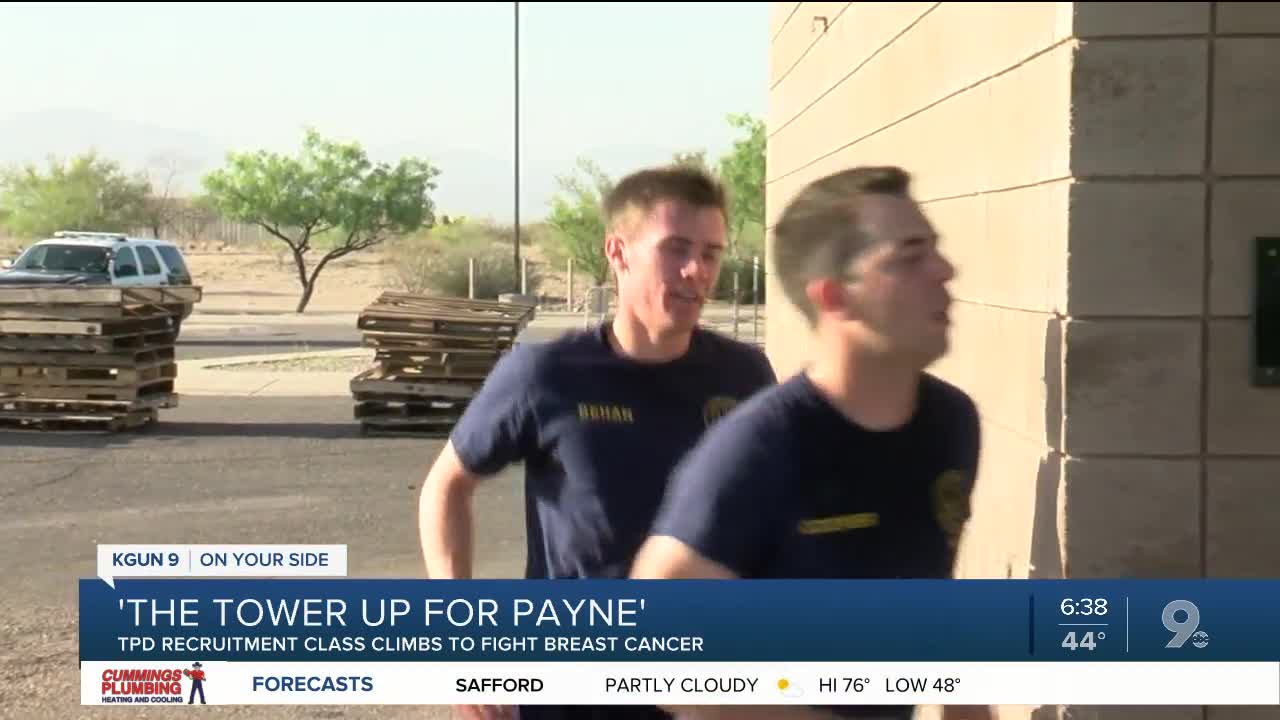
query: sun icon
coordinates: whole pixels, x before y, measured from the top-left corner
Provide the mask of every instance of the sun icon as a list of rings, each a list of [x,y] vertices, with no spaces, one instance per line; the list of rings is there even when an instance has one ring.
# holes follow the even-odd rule
[[[777,686],[780,692],[786,697],[799,697],[803,695],[803,690],[789,681],[787,678],[782,678],[778,680]]]

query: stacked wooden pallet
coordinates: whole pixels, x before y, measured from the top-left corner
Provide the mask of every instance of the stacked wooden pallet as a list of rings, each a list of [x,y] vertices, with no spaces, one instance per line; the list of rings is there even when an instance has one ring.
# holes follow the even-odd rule
[[[202,298],[199,287],[138,288],[78,286],[0,286],[0,431],[17,429],[116,431],[141,426],[158,419],[158,409],[176,407],[175,314]]]
[[[363,332],[363,346],[376,349],[376,366],[357,375],[350,383],[355,402],[354,414],[365,433],[443,436],[453,427],[500,357],[511,348],[518,335],[533,317],[535,309],[529,305],[386,292],[359,315],[358,326]]]

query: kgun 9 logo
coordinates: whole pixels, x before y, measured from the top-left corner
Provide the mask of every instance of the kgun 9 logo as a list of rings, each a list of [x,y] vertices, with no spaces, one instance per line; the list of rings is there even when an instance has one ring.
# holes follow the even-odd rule
[[[1162,614],[1162,620],[1164,627],[1174,635],[1166,644],[1166,648],[1174,649],[1183,647],[1189,639],[1194,647],[1202,649],[1208,645],[1209,639],[1208,633],[1199,629],[1200,619],[1200,613],[1197,604],[1187,600],[1176,600],[1168,603],[1164,608]],[[1179,620],[1179,614],[1184,616]]]

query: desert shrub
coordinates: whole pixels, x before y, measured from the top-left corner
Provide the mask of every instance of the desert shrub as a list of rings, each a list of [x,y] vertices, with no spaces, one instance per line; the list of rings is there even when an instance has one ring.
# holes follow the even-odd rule
[[[429,286],[429,275],[433,266],[432,258],[440,252],[437,248],[433,248],[424,237],[410,237],[387,244],[387,255],[393,266],[401,287],[406,292],[416,294],[425,294],[431,290]]]
[[[477,299],[496,299],[500,293],[519,292],[519,277],[514,271],[514,258],[510,243],[505,239],[497,240],[487,233],[455,230],[442,237],[414,237],[395,243],[390,249],[390,257],[402,286],[407,292],[467,298],[469,288],[468,261],[475,260],[475,295]],[[535,263],[527,263],[527,291],[532,294],[536,293],[541,281],[541,271]]]
[[[461,244],[447,246],[429,259],[425,273],[427,283],[432,290],[439,294],[464,298],[468,296],[468,261],[475,259],[475,298],[480,299],[496,299],[500,293],[519,292],[519,277],[513,270],[515,266],[512,250],[507,244]],[[527,289],[530,294],[535,294],[541,280],[537,265],[529,263],[527,267]]]
[[[512,235],[512,228],[483,220],[456,220],[451,223],[436,226],[429,231],[428,237],[443,247],[487,245],[503,242],[510,243]]]

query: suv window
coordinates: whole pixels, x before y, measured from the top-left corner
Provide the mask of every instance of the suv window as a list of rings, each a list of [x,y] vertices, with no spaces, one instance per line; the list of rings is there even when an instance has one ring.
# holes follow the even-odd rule
[[[115,273],[116,277],[130,277],[138,275],[137,260],[131,248],[120,248],[116,253],[115,266]]]
[[[190,281],[189,271],[186,267],[181,254],[175,247],[163,245],[159,245],[156,249],[168,267],[171,274],[180,278],[184,278],[186,282]]]
[[[144,275],[157,275],[161,273],[161,267],[154,253],[150,247],[143,245],[138,245],[136,249],[142,265]]]
[[[103,273],[107,271],[107,252],[104,248],[88,246],[49,244],[35,246],[17,260],[14,267],[21,270],[64,272]]]

